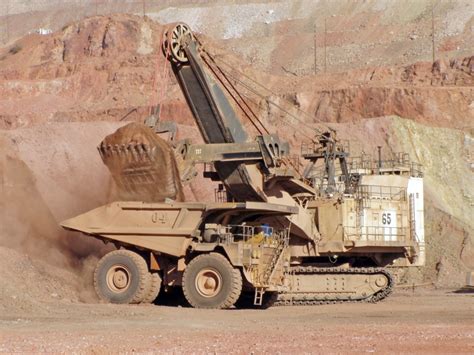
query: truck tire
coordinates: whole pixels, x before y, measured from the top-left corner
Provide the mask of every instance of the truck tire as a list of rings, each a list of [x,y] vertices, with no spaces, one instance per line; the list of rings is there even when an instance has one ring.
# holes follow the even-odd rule
[[[151,278],[147,265],[143,257],[136,253],[128,250],[116,250],[105,255],[97,264],[94,274],[94,287],[99,298],[107,302],[120,304],[131,303],[138,303],[142,302],[150,286]]]
[[[150,282],[147,291],[146,295],[143,299],[142,303],[152,303],[155,301],[159,294],[161,286],[162,280],[160,276],[157,272],[152,272],[154,273],[150,273]]]
[[[213,309],[228,308],[234,305],[239,297],[242,290],[242,278],[239,270],[233,268],[233,267],[225,257],[217,253],[201,254],[193,259],[187,266],[184,272],[182,286],[186,300],[195,308],[202,308]]]

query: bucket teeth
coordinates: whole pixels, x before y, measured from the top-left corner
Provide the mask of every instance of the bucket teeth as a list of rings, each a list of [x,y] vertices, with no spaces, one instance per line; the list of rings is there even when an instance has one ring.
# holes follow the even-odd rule
[[[109,169],[116,183],[122,198],[152,202],[159,202],[167,198],[183,200],[181,182],[174,154],[171,147],[154,133],[150,135],[147,127],[136,126],[129,130],[126,126],[121,128],[122,132],[118,134],[114,133],[106,138],[98,147],[99,153],[104,163]]]

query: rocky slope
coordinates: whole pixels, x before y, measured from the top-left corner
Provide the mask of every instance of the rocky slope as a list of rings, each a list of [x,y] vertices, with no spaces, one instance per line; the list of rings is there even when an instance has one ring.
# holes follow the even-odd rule
[[[428,0],[400,0],[396,1],[378,0],[360,1],[344,0],[320,1],[310,0],[221,0],[217,1],[173,0],[151,0],[141,1],[119,0],[67,0],[59,2],[52,0],[31,1],[21,0],[8,0],[0,3],[0,41],[8,44],[29,32],[59,30],[66,24],[96,15],[109,15],[119,13],[144,14],[162,23],[182,21],[188,23],[196,30],[217,40],[230,51],[237,53],[253,65],[275,73],[293,72],[299,75],[328,71],[332,72],[361,67],[399,64],[404,65],[419,61],[432,60],[433,47],[432,32],[434,28],[434,46],[436,58],[462,57],[472,54],[474,48],[473,33],[474,3],[469,0],[432,1]]]
[[[46,36],[30,35],[0,51],[0,91],[1,95],[0,127],[11,128],[47,121],[140,120],[149,113],[149,104],[164,103],[163,116],[185,124],[192,121],[183,98],[158,50],[160,43],[163,27],[147,19],[122,15],[110,17],[94,17],[66,27],[57,33]],[[262,116],[268,115],[269,123],[280,114],[265,106],[266,97],[278,103],[290,100],[289,110],[295,105],[309,114],[308,121],[343,122],[394,114],[432,125],[461,128],[469,126],[474,112],[474,97],[473,84],[474,60],[472,56],[437,61],[433,64],[422,62],[405,66],[377,67],[350,70],[344,73],[323,74],[316,76],[294,77],[271,75],[252,67],[208,38],[202,38],[224,70],[237,77],[243,71],[269,87],[257,104],[263,106]]]

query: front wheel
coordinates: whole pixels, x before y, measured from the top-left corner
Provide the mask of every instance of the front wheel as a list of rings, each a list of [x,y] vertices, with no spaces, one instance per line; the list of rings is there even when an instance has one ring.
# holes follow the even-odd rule
[[[217,253],[211,253],[209,254],[203,254],[196,257],[189,263],[184,272],[182,285],[185,297],[190,304],[196,308],[204,308],[211,309],[228,308],[234,305],[239,297],[242,290],[242,278],[239,270],[233,268],[233,267],[225,257]]]
[[[99,298],[107,302],[114,303],[141,303],[150,287],[151,277],[144,259],[138,254],[128,250],[117,250],[106,254],[98,263],[94,275],[94,285]]]

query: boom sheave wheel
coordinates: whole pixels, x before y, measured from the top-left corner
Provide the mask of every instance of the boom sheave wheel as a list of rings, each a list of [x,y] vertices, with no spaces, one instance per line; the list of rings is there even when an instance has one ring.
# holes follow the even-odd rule
[[[173,60],[180,63],[187,63],[188,59],[185,50],[189,43],[194,40],[193,34],[188,25],[182,23],[178,23],[173,27],[169,29],[165,34],[164,41],[164,49],[165,55],[170,55]]]

